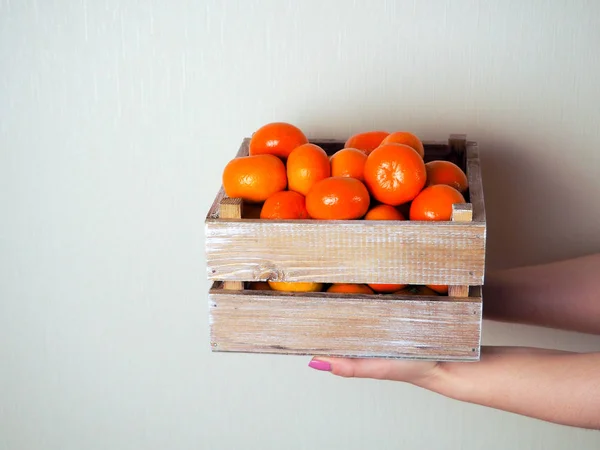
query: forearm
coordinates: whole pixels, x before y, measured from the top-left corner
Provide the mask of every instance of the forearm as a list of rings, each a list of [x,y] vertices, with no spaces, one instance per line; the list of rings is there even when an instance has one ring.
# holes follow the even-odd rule
[[[440,363],[430,375],[416,384],[433,391],[454,399],[490,407],[561,424],[594,429],[600,429],[600,353],[582,354],[532,349],[521,349],[497,347],[483,347],[481,361],[474,363]]]
[[[536,325],[589,333],[600,334],[600,253],[579,258],[536,266],[511,269],[488,274],[483,289],[484,318],[488,319]]]

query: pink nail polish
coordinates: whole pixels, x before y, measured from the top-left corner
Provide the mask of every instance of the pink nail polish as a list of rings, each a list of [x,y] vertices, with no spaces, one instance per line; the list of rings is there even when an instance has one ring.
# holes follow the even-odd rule
[[[311,360],[309,364],[309,368],[310,367],[317,370],[324,371],[331,371],[331,366],[329,362],[317,360]]]

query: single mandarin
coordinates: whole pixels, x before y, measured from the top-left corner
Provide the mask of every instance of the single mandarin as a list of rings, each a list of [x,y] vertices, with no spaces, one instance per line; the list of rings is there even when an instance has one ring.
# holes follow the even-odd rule
[[[383,204],[375,206],[368,211],[364,218],[366,220],[405,220],[405,217],[394,207],[389,205]]]
[[[335,153],[330,159],[331,167],[331,176],[336,177],[350,177],[355,178],[361,181],[364,181],[364,169],[367,158],[366,152],[353,148],[345,148]]]
[[[416,150],[419,155],[424,159],[424,147],[420,139],[415,135],[409,132],[405,131],[398,131],[390,134],[381,142],[381,145],[391,144],[392,143],[408,145],[409,146]]]
[[[443,295],[447,295],[448,293],[448,286],[446,285],[427,285],[427,287],[433,290],[439,294]]]
[[[325,220],[345,220],[358,219],[364,216],[368,210],[370,202],[369,192],[366,187],[361,181],[354,178],[344,177],[329,177],[315,183],[306,196],[306,204],[307,210],[311,218]]]
[[[396,206],[413,200],[425,186],[426,180],[426,174],[425,163],[419,154],[413,148],[403,144],[385,144],[370,152],[365,165],[365,182],[372,196],[381,203]]]
[[[273,122],[264,125],[254,132],[249,143],[249,155],[267,154],[271,154],[285,160],[295,148],[308,142],[306,135],[296,126],[286,122]]]
[[[425,163],[427,175],[427,186],[439,184],[446,184],[453,187],[463,194],[468,189],[468,180],[464,171],[457,165],[449,161],[441,160],[436,160]]]
[[[253,282],[249,283],[249,289],[252,290],[272,290],[268,282]]]
[[[408,285],[404,284],[368,284],[368,286],[376,292],[381,293],[391,293],[404,288]]]
[[[452,204],[465,203],[465,199],[461,193],[453,187],[442,184],[427,187],[412,201],[409,216],[410,220],[437,221],[449,221],[452,217]]]
[[[305,203],[305,198],[303,195],[293,191],[286,191],[288,190],[278,192],[267,198],[262,207],[260,214],[260,219],[308,219],[309,217]]]
[[[351,293],[370,294],[374,294],[374,291],[368,286],[364,284],[340,283],[335,283],[330,286],[327,290],[327,292],[338,293]]]
[[[426,286],[416,285],[411,285],[397,291],[393,293],[396,295],[410,295],[431,296],[438,296],[437,292]]]
[[[380,145],[384,138],[385,138],[390,134],[386,131],[378,130],[374,130],[365,132],[357,133],[349,137],[345,143],[344,148],[353,148],[357,149],[362,150],[368,154]]]
[[[264,154],[259,155],[240,157],[235,158],[228,162],[224,169],[222,176],[223,187],[227,196],[231,198],[241,198],[247,202],[256,203],[262,202],[275,193],[284,190],[287,184],[286,168],[282,160],[272,155]]]
[[[312,143],[308,143],[295,148],[289,155],[286,166],[287,170],[288,186],[289,190],[295,191],[303,195],[307,194],[312,186],[317,182],[330,176],[331,172],[330,162],[327,154],[322,148]]]
[[[267,281],[272,290],[288,292],[317,292],[321,291],[323,287],[323,283],[309,282],[283,282]]]

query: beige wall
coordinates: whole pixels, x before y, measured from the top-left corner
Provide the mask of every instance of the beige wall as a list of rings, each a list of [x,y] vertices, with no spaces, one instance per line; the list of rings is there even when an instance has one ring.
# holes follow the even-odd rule
[[[498,267],[536,262],[600,251],[600,172],[599,3],[590,1],[201,1],[13,1],[0,1],[0,391],[0,450],[9,449],[365,449],[529,449],[600,448],[600,435],[458,403],[403,384],[339,379],[305,368],[309,358],[213,354],[208,352],[205,267],[203,259],[203,218],[219,184],[221,171],[243,138],[265,122],[282,119],[298,124],[313,137],[345,137],[351,132],[373,128],[409,129],[428,139],[441,139],[456,131],[480,141],[489,224],[489,266]],[[573,334],[485,323],[484,343],[550,346],[585,350],[600,349],[600,339]]]

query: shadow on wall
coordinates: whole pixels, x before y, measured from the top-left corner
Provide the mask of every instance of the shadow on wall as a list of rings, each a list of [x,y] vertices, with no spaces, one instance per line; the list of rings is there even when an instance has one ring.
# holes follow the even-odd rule
[[[572,147],[555,142],[548,144],[542,139],[537,140],[538,148],[530,148],[536,138],[525,138],[520,142],[486,136],[479,139],[488,227],[487,240],[487,266],[491,269],[548,262],[554,260],[578,256],[600,251],[600,236],[597,231],[600,215],[597,208],[590,208],[590,202],[595,203],[597,199],[591,199],[592,192],[600,193],[597,182],[586,170],[584,159],[574,160],[575,151],[564,152]]]
[[[306,131],[310,138],[327,138],[346,139],[351,133],[375,129],[392,130],[405,129],[431,140],[445,140],[450,133],[467,133],[468,139],[479,141],[488,226],[487,243],[487,268],[494,269],[540,263],[592,253],[600,251],[600,208],[596,207],[600,190],[596,167],[586,162],[586,155],[594,154],[593,142],[571,139],[563,133],[555,132],[548,123],[530,123],[535,117],[520,117],[498,114],[494,125],[484,123],[483,115],[456,114],[414,101],[414,106],[409,98],[405,99],[401,112],[395,104],[375,96],[371,100],[363,102],[359,108],[343,99],[323,101],[319,106],[300,104],[290,120]],[[506,138],[506,128],[513,128],[518,138]],[[433,127],[432,122],[444,125]],[[590,147],[582,148],[581,142]]]

